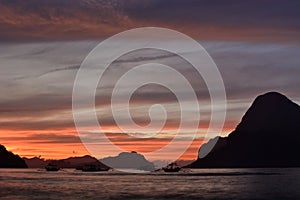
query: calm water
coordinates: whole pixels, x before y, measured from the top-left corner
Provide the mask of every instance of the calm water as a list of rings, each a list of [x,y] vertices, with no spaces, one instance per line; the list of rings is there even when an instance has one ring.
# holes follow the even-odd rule
[[[280,200],[291,199],[300,200],[300,168],[292,169],[226,169],[194,170],[189,172],[169,174],[160,173],[138,174],[128,174],[116,172],[83,172],[71,170],[65,170],[57,172],[47,172],[41,169],[0,169],[0,199],[7,199],[12,200],[23,199],[268,199],[272,200],[276,199]]]

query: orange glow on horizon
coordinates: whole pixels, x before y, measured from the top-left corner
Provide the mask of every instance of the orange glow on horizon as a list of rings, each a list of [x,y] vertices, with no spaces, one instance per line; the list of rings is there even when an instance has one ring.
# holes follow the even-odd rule
[[[6,130],[0,130],[0,136],[1,144],[5,146],[10,151],[23,157],[41,157],[47,159],[61,159],[69,157],[89,155],[90,154],[82,143],[75,128],[67,128],[63,130],[34,130],[30,131]],[[168,144],[172,138],[161,139],[157,138],[153,139],[146,139],[146,140],[127,137],[128,135],[119,136],[121,134],[113,133],[116,129],[115,127],[109,131],[112,134],[108,134],[108,138],[116,145],[120,146],[125,151],[135,151],[141,153],[150,152],[158,149]],[[200,146],[205,142],[202,138],[199,138],[194,140],[187,150],[180,158],[182,160],[196,160]],[[225,135],[232,129],[224,129],[221,135]],[[61,136],[63,140],[59,140]]]

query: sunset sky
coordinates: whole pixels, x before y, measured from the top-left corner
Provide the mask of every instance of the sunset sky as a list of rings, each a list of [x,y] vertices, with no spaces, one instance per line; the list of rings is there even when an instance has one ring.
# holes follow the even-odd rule
[[[40,156],[44,158],[62,158],[89,154],[83,145],[75,128],[72,113],[72,91],[76,73],[85,57],[99,42],[119,32],[138,27],[161,27],[174,29],[187,35],[200,42],[216,63],[223,78],[227,97],[227,113],[223,132],[218,134],[225,136],[233,130],[257,95],[270,91],[277,91],[286,95],[296,103],[300,103],[299,87],[300,83],[300,1],[261,0],[247,1],[158,0],[114,0],[110,1],[98,0],[0,0],[0,113],[0,142],[13,152],[26,157]],[[148,108],[155,103],[164,104],[167,108],[168,119],[162,132],[153,139],[139,139],[130,137],[120,131],[113,120],[110,110],[109,95],[112,89],[111,81],[118,78],[123,69],[150,61],[170,64],[176,69],[185,71],[196,91],[202,110],[200,123],[197,137],[182,159],[196,159],[198,151],[210,119],[209,94],[202,79],[195,77],[185,62],[167,53],[150,50],[144,50],[134,54],[124,55],[111,65],[120,71],[109,71],[102,86],[97,88],[95,99],[98,119],[108,138],[125,151],[149,152],[164,146],[172,139],[174,133],[178,127],[180,116],[176,99],[167,89],[155,86],[142,88],[136,92],[131,101],[131,108],[133,119],[137,124],[144,125],[149,123]],[[103,143],[102,157],[110,155]],[[187,126],[185,132],[188,138],[190,131]],[[93,127],[90,131],[95,131],[98,127]],[[162,159],[158,157],[149,159]],[[166,154],[163,159],[168,159]]]

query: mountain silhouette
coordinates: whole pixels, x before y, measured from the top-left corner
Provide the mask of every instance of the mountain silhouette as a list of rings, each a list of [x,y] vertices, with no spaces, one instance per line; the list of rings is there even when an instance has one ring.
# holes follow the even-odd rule
[[[135,169],[140,170],[151,171],[155,170],[155,167],[153,163],[146,160],[144,156],[141,154],[134,152],[121,152],[118,156],[112,157],[107,157],[99,160],[101,162],[113,168],[120,169]]]
[[[60,167],[61,168],[76,168],[81,167],[85,165],[92,164],[103,167],[107,167],[95,158],[91,156],[87,155],[84,156],[78,157],[71,157],[64,159],[52,160],[48,160],[41,158],[36,157],[30,158],[23,158],[30,169],[31,168],[43,168],[49,164],[50,163],[54,164]]]
[[[228,137],[224,137],[214,138],[200,148],[198,159],[187,167],[196,168],[251,167],[300,167],[300,161],[299,153],[300,147],[300,106],[296,104],[280,93],[274,92],[270,92],[257,97],[240,122],[234,131],[230,133]],[[202,155],[210,145],[214,143],[217,140],[216,144],[210,152],[204,157]]]
[[[27,166],[25,162],[22,158],[17,155],[16,155],[11,152],[7,151],[5,147],[2,145],[0,145],[0,168],[27,168]]]
[[[29,169],[30,168],[44,168],[48,165],[49,161],[42,158],[37,157],[29,158],[23,157],[23,159],[27,165]]]

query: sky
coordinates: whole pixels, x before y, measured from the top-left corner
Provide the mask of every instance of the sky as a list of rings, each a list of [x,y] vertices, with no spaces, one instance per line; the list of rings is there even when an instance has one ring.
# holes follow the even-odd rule
[[[89,53],[98,43],[115,34],[132,28],[145,27],[157,27],[170,28],[188,35],[201,44],[210,55],[218,67],[223,79],[227,98],[226,120],[222,131],[219,135],[226,136],[234,129],[257,95],[270,91],[281,92],[299,104],[300,66],[300,24],[299,1],[275,1],[268,0],[243,2],[239,1],[153,0],[104,1],[98,0],[47,0],[43,1],[33,0],[0,0],[0,84],[0,143],[19,155],[28,157],[39,156],[46,158],[63,158],[90,154],[82,143],[74,124],[72,109],[72,95],[74,80],[82,62]],[[114,62],[97,88],[95,101],[98,120],[110,141],[125,151],[136,151],[143,154],[159,149],[171,141],[178,128],[180,114],[176,98],[168,89],[155,85],[139,88],[132,97],[130,110],[134,121],[139,125],[144,126],[151,122],[148,112],[151,105],[159,103],[165,106],[168,119],[161,132],[154,138],[134,138],[120,131],[113,119],[109,103],[114,81],[118,80],[125,71],[134,66],[146,63],[150,61],[167,64],[184,73],[189,79],[196,92],[201,109],[201,119],[194,142],[180,159],[196,159],[199,147],[205,139],[203,136],[209,124],[210,114],[210,105],[209,94],[202,78],[197,76],[185,61],[167,52],[146,49],[122,56]],[[101,145],[98,157],[103,157],[111,155],[106,143]],[[139,79],[134,79],[121,87],[125,94],[130,85]],[[168,155],[162,155],[148,159],[168,159]],[[183,132],[188,138],[191,131],[187,126]],[[161,121],[160,115],[155,115],[154,125]],[[91,127],[90,133],[96,133],[100,130],[96,127]],[[193,108],[187,108],[187,112],[194,113]],[[176,85],[176,81],[170,77],[170,82]],[[161,72],[157,75],[169,77]],[[106,51],[114,51],[113,46]],[[190,55],[195,52],[183,52]],[[149,70],[153,75],[157,72]]]

